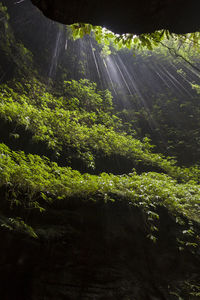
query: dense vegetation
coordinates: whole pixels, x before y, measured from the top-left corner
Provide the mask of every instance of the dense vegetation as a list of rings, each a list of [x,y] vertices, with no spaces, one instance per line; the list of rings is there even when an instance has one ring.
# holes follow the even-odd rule
[[[192,57],[188,56],[188,45],[183,43],[177,48],[178,41],[165,32],[154,34],[154,44],[167,42],[164,46],[150,53],[152,46],[147,37],[134,38],[137,46],[136,56],[126,48],[120,51],[97,44],[91,36],[83,38],[82,53],[78,56],[76,47],[80,41],[68,41],[69,54],[65,51],[52,63],[47,76],[44,70],[45,59],[37,59],[37,47],[29,46],[30,42],[13,31],[7,10],[1,4],[0,43],[1,63],[0,108],[1,140],[0,149],[0,191],[2,196],[0,221],[2,230],[17,231],[29,235],[33,238],[44,238],[45,232],[27,216],[35,211],[41,214],[53,204],[60,206],[71,199],[79,199],[86,202],[123,202],[132,207],[138,207],[143,213],[146,226],[146,237],[156,243],[159,236],[159,207],[166,208],[170,216],[180,227],[175,237],[178,251],[187,250],[195,255],[199,251],[200,239],[199,233],[200,211],[200,169],[198,163],[200,156],[199,145],[200,95],[199,74],[191,71],[192,67],[199,69],[195,59],[199,52],[193,47]],[[162,69],[153,72],[157,83],[155,87],[151,76],[145,78],[131,94],[123,91],[120,87],[108,80],[102,83],[95,73],[95,63],[90,77],[86,65],[87,50],[83,48],[87,44],[92,54],[105,60],[108,54],[120,62],[120,58],[128,61],[126,68],[132,64],[139,75],[143,74],[156,63],[163,64]],[[57,42],[66,49],[66,43],[57,34]],[[172,77],[176,77],[180,84],[172,87]],[[71,67],[76,60],[79,69],[73,72]],[[130,39],[126,39],[123,45],[131,47]],[[163,81],[163,70],[167,70],[168,74]],[[194,295],[198,296],[200,291],[196,288]],[[54,32],[60,27],[54,23]],[[196,38],[197,34],[192,36],[192,44]],[[177,56],[182,56],[183,61],[177,60]],[[69,39],[69,32],[62,29],[65,33]],[[50,55],[47,49],[43,55]],[[172,60],[169,51],[169,47],[173,55]],[[59,236],[60,232],[55,232],[54,236]],[[174,92],[178,87],[181,93]],[[12,68],[6,71],[10,63]],[[129,73],[124,71],[124,78]],[[57,58],[55,51],[52,56]],[[92,82],[97,77],[96,83]],[[112,39],[112,35],[106,37]],[[119,100],[126,98],[124,102]],[[189,63],[190,69],[186,67]],[[188,36],[182,39],[187,40]]]
[[[183,145],[185,151],[187,146],[196,159],[194,142],[184,142],[188,135],[193,140],[193,135],[198,137],[198,121],[199,120],[198,98],[199,86],[194,82],[192,86],[197,92],[190,101],[184,100],[184,95],[181,101],[180,96],[176,98],[170,94],[155,95],[149,98],[148,109],[150,110],[150,114],[142,107],[136,94],[128,97],[133,97],[130,99],[134,103],[134,108],[122,107],[121,112],[119,104],[113,104],[113,97],[108,89],[99,91],[97,84],[87,79],[76,80],[64,80],[63,83],[59,82],[59,86],[56,88],[50,86],[48,88],[41,77],[37,79],[37,72],[33,64],[32,54],[22,44],[23,57],[26,57],[26,60],[20,63],[21,67],[19,69],[19,59],[13,58],[17,61],[17,73],[14,78],[0,85],[0,117],[3,126],[6,126],[7,129],[2,131],[2,141],[14,149],[21,151],[11,155],[18,155],[17,161],[10,157],[11,153],[6,147],[7,153],[2,152],[2,164],[5,164],[4,160],[10,159],[11,166],[9,171],[9,165],[6,166],[6,174],[2,176],[2,186],[11,184],[9,178],[14,170],[12,165],[17,164],[17,168],[22,167],[19,161],[27,164],[27,173],[29,168],[29,161],[36,159],[35,173],[40,173],[36,166],[41,163],[50,167],[45,157],[44,161],[37,156],[30,156],[27,160],[22,151],[25,150],[26,153],[44,155],[55,162],[53,165],[58,174],[65,172],[68,165],[81,171],[86,171],[91,173],[99,173],[104,170],[108,171],[113,169],[115,173],[131,172],[132,169],[142,175],[141,176],[134,173],[130,175],[119,175],[123,177],[113,177],[114,181],[120,179],[123,194],[123,189],[130,189],[126,186],[126,181],[131,182],[133,174],[137,179],[137,185],[141,185],[141,190],[143,190],[144,178],[149,178],[152,182],[146,186],[140,197],[145,198],[148,204],[152,202],[151,198],[160,199],[156,205],[161,205],[163,200],[163,206],[166,200],[163,194],[163,199],[157,189],[151,189],[147,192],[153,194],[145,197],[145,190],[163,180],[163,186],[167,186],[168,193],[172,193],[173,197],[177,198],[180,208],[180,213],[182,210],[197,221],[198,211],[198,202],[189,210],[185,210],[185,204],[190,205],[198,198],[198,189],[196,185],[199,183],[199,166],[191,166],[189,168],[177,166],[175,158],[168,157],[166,158],[162,154],[154,152],[149,139],[143,134],[150,129],[143,126],[147,123],[149,115],[158,126],[155,131],[161,131],[173,149],[174,144]],[[15,37],[8,22],[9,18],[5,7],[1,6],[4,31],[1,31],[2,41],[4,41],[1,51],[11,59],[13,59],[11,53]],[[95,184],[90,192],[90,183],[75,189],[79,194],[82,189],[84,194],[97,192],[98,188],[102,192],[98,183],[98,177],[86,175]],[[154,54],[157,60],[168,60],[166,50]],[[35,189],[45,195],[46,183],[42,186],[42,179],[44,175],[40,174],[41,183]],[[181,188],[183,194],[188,190],[188,196],[175,196],[174,193],[179,190],[179,184],[183,185]],[[76,171],[70,171],[69,177],[80,176],[80,181],[82,181],[82,175]],[[107,185],[105,194],[114,193],[112,184]],[[150,53],[148,51],[138,55],[142,55],[148,64]],[[22,171],[20,180],[22,188],[25,174]],[[121,161],[125,167],[119,165],[117,168],[111,166]],[[177,179],[179,182],[174,192],[172,187]],[[65,198],[65,192],[58,192],[60,198]],[[169,123],[172,115],[174,116],[174,125]],[[172,154],[179,155],[177,146]],[[112,175],[107,175],[108,181],[112,181]],[[48,186],[52,184],[49,177],[51,173],[53,177],[52,170],[48,177],[49,181]],[[157,171],[158,173],[143,173],[147,171]],[[120,55],[129,55],[127,51]],[[56,165],[56,162],[61,165],[64,169]],[[175,211],[176,201],[173,202]],[[24,75],[28,76],[28,80],[24,78]],[[12,182],[15,187],[19,185]],[[21,77],[21,81],[15,79]],[[161,194],[165,189],[161,188]],[[167,95],[169,100],[165,101]],[[182,73],[186,78],[187,74]],[[56,185],[51,187],[54,190]],[[32,64],[30,65],[29,60],[32,61]],[[190,194],[190,184],[192,193]],[[137,136],[139,133],[140,141]],[[160,173],[165,173],[166,175],[162,175]],[[22,156],[20,160],[20,152]],[[193,51],[195,57],[195,50]]]

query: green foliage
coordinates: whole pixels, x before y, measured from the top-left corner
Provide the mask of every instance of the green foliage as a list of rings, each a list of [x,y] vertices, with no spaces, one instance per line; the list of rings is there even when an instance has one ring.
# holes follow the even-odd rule
[[[126,47],[130,49],[139,49],[146,48],[150,50],[152,50],[154,46],[158,46],[159,42],[165,37],[169,37],[170,35],[169,31],[165,30],[159,31],[154,32],[156,33],[148,34],[142,34],[138,36],[133,34],[121,34],[123,35],[116,34],[100,26],[94,26],[89,24],[77,23],[70,26],[70,27],[72,31],[72,35],[74,39],[81,38],[86,34],[90,35],[92,33],[97,42],[103,45],[111,45],[119,49],[123,47]]]
[[[196,90],[197,93],[200,94],[200,85],[192,83],[191,85],[194,90]]]
[[[13,69],[15,70],[16,74],[17,77],[27,75],[25,76],[30,75],[31,72],[34,73],[36,72],[33,69],[33,60],[32,53],[20,42],[15,39],[15,36],[9,23],[9,16],[6,7],[2,5],[1,1],[0,3],[0,42],[1,60],[1,64],[8,68],[7,64],[13,64]],[[7,72],[7,68],[6,70],[3,72]]]
[[[32,227],[26,224],[20,217],[14,218],[9,218],[5,219],[5,216],[2,221],[0,217],[0,226],[5,229],[12,231],[14,231],[22,233],[27,234],[31,237],[34,238],[38,238],[37,234],[35,232]]]
[[[162,94],[156,93],[149,101],[149,114],[144,107],[137,107],[133,109],[124,110],[117,115],[123,119],[129,119],[129,130],[134,129],[137,131],[138,135],[142,135],[141,132],[148,132],[152,119],[156,125],[155,125],[154,131],[150,131],[150,138],[152,139],[152,143],[157,146],[160,152],[165,153],[165,155],[176,156],[180,164],[190,165],[194,164],[198,164],[199,158],[199,151],[200,141],[199,137],[200,117],[200,107],[199,96],[193,92],[193,97],[183,96],[177,96],[175,97],[171,95],[167,92]],[[193,89],[198,92],[199,87],[197,84],[193,84]]]
[[[5,144],[0,144],[0,189],[6,188],[6,200],[12,208],[21,207],[31,210],[38,210],[43,211],[42,202],[50,203],[55,200],[63,201],[70,198],[76,198],[94,201],[100,199],[105,202],[112,201],[126,201],[127,205],[140,207],[144,213],[149,230],[148,237],[155,241],[158,228],[157,221],[159,217],[157,210],[160,207],[165,207],[182,227],[182,231],[184,246],[193,248],[195,231],[192,221],[199,221],[200,209],[199,203],[200,191],[199,186],[195,182],[191,182],[178,184],[176,180],[166,175],[153,172],[145,173],[139,176],[136,172],[126,175],[117,176],[111,174],[103,173],[99,176],[84,174],[70,168],[60,167],[55,163],[51,162],[46,158],[42,158],[36,155],[26,155],[22,152],[17,152],[11,151]],[[34,231],[20,219],[10,219],[2,225],[10,230],[19,230],[26,231],[34,237]],[[186,227],[185,223],[185,216],[191,220]]]
[[[198,182],[200,177],[198,167],[191,168],[180,168],[175,165],[176,161],[171,158],[166,158],[161,154],[153,153],[149,138],[144,138],[142,142],[123,131],[123,126],[119,118],[112,114],[112,99],[109,92],[96,91],[96,85],[88,81],[82,80],[79,82],[73,80],[69,82],[65,83],[65,96],[57,98],[47,91],[44,86],[33,81],[33,84],[26,83],[23,89],[20,83],[16,85],[15,90],[5,85],[1,85],[0,96],[0,117],[11,123],[17,124],[32,133],[32,140],[35,142],[43,142],[59,156],[65,149],[70,149],[75,157],[79,158],[90,168],[95,169],[95,156],[102,155],[108,157],[114,155],[124,157],[134,164],[135,167],[141,163],[151,168],[155,167],[181,181],[187,181],[192,179]],[[16,128],[16,132],[10,133],[13,138],[20,138]],[[69,153],[66,159],[66,165],[70,158]],[[98,104],[95,108],[95,100]],[[159,114],[155,112],[155,118]]]
[[[199,204],[200,190],[200,170],[198,166],[183,168],[177,166],[175,159],[154,152],[150,139],[146,137],[140,140],[135,138],[135,132],[138,118],[142,116],[141,121],[150,116],[143,108],[133,113],[133,126],[126,124],[114,114],[115,109],[110,91],[101,91],[97,88],[97,84],[85,79],[77,80],[67,80],[63,74],[64,84],[60,83],[58,91],[52,90],[34,78],[29,76],[28,80],[6,84],[0,86],[0,119],[5,120],[7,125],[14,128],[14,132],[8,132],[8,136],[16,143],[21,139],[20,133],[27,131],[32,137],[32,142],[47,145],[58,157],[63,155],[66,167],[62,167],[45,157],[13,151],[4,144],[0,144],[0,189],[2,198],[1,207],[6,216],[0,216],[0,223],[3,230],[15,231],[27,234],[32,237],[37,238],[37,228],[28,225],[26,220],[20,217],[26,213],[43,213],[49,206],[62,204],[70,199],[78,199],[82,201],[101,201],[105,203],[117,201],[122,201],[129,206],[139,208],[143,215],[148,238],[154,242],[159,238],[159,214],[160,208],[166,209],[179,226],[179,231],[177,235],[177,246],[181,252],[185,247],[193,251],[198,251],[199,238],[196,229],[195,222],[200,222],[200,208]],[[75,39],[91,33],[101,45],[102,58],[111,54],[111,49],[129,48],[147,60],[152,55],[152,50],[157,51],[158,57],[167,61],[169,51],[176,59],[178,55],[191,62],[190,54],[185,53],[190,49],[191,43],[195,45],[194,57],[198,55],[198,33],[178,37],[166,31],[162,31],[138,36],[127,34],[121,36],[115,35],[103,28],[84,24],[76,24],[71,27]],[[0,12],[3,17],[0,45],[7,57],[12,58],[19,72],[25,77],[33,67],[33,57],[30,51],[19,42],[17,43],[9,27],[6,9],[0,6]],[[83,174],[67,166],[72,155],[76,159],[81,159],[91,169],[95,169],[95,160],[99,157],[105,159],[122,157],[139,169],[138,165],[143,165],[140,169],[140,175],[134,171],[130,174],[118,175],[103,173],[98,176],[87,174]],[[168,116],[166,111],[175,111],[177,116],[180,109],[184,111],[189,105],[188,101],[179,102],[175,99],[169,98],[165,102],[158,98],[150,105],[153,118],[157,120],[162,128],[167,125],[163,122]],[[157,170],[161,173],[151,172],[144,172],[143,167],[149,170]],[[168,127],[166,131],[175,136],[173,129]],[[193,87],[199,93],[199,86],[193,82]],[[73,55],[73,64],[78,56]],[[179,69],[181,75],[185,76],[183,70]],[[178,52],[173,50],[178,45]],[[185,118],[187,113],[180,115]],[[84,67],[82,60],[79,64]],[[196,116],[199,116],[196,108]]]
[[[176,299],[181,300],[187,299],[186,298],[186,297],[189,299],[199,299],[200,293],[200,287],[199,282],[191,278],[189,278],[189,279],[183,282],[184,281],[180,281],[177,286],[172,288],[173,287],[169,286],[170,294],[176,297]]]
[[[166,159],[160,154],[152,153],[150,144],[147,138],[142,142],[128,135],[124,132],[119,132],[120,124],[119,119],[115,116],[109,115],[112,108],[111,96],[108,91],[95,93],[94,89],[96,89],[96,85],[83,80],[79,82],[73,81],[66,83],[66,96],[57,99],[47,92],[42,89],[38,91],[36,87],[30,88],[30,84],[26,85],[28,89],[28,93],[21,94],[6,86],[1,86],[0,99],[0,116],[9,122],[13,122],[19,126],[23,126],[25,130],[29,130],[33,136],[33,141],[37,142],[40,141],[44,142],[59,155],[59,152],[66,148],[70,148],[74,149],[79,157],[94,169],[94,155],[103,153],[104,156],[118,155],[126,158],[133,162],[137,165],[139,162],[151,166],[156,166],[168,173],[172,172],[174,161],[171,159]],[[95,100],[98,104],[95,108]]]
[[[67,108],[77,109],[81,109],[91,112],[89,111],[94,111],[96,112],[100,110],[105,111],[103,112],[108,112],[113,110],[112,96],[110,91],[108,90],[102,91],[98,91],[97,87],[97,83],[91,82],[87,79],[81,79],[78,81],[73,80],[69,81],[65,81],[64,84],[64,94],[66,94],[67,100]]]
[[[200,34],[199,32],[184,34],[176,34],[172,33],[167,30],[156,31],[153,33],[149,33],[138,35],[125,33],[120,35],[112,32],[100,26],[94,26],[89,24],[81,23],[77,23],[69,26],[72,31],[72,35],[73,39],[83,38],[86,35],[92,35],[96,40],[96,41],[104,46],[111,46],[118,50],[122,48],[127,48],[129,49],[142,51],[143,50],[154,50],[158,47],[163,46],[163,42],[167,44],[172,46],[170,51],[175,51],[177,44],[178,46],[178,51],[182,48],[189,50],[200,52],[200,47],[199,40]]]

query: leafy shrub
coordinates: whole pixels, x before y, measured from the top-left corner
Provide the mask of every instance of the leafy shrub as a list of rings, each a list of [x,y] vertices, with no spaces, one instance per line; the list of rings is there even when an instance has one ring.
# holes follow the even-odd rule
[[[26,155],[22,152],[17,152],[11,151],[5,144],[0,144],[0,189],[6,188],[5,198],[10,207],[23,207],[27,209],[38,209],[42,212],[44,209],[44,201],[50,203],[55,200],[61,201],[71,198],[78,198],[84,200],[96,201],[100,199],[105,202],[112,201],[125,201],[128,205],[140,207],[145,214],[147,224],[149,224],[150,238],[153,239],[157,230],[156,220],[160,219],[157,211],[158,207],[165,207],[176,220],[179,224],[185,224],[185,217],[190,218],[189,227],[186,227],[183,234],[187,235],[191,232],[193,236],[193,221],[200,222],[200,207],[199,203],[200,191],[199,186],[194,182],[190,182],[178,184],[176,180],[167,175],[153,172],[145,173],[139,176],[136,172],[126,175],[115,175],[104,173],[98,176],[87,174],[83,174],[68,167],[59,167],[55,162],[50,162],[47,158],[34,155]],[[16,219],[16,226],[26,231],[31,229],[22,222],[18,224]]]
[[[150,144],[147,138],[142,142],[128,135],[124,132],[120,132],[120,122],[117,117],[106,112],[100,94],[96,94],[97,102],[97,108],[99,100],[99,108],[95,111],[89,112],[85,110],[81,111],[79,109],[71,110],[71,103],[69,104],[70,109],[67,109],[68,105],[67,101],[63,98],[57,99],[47,92],[34,88],[30,93],[30,88],[28,85],[29,94],[26,93],[22,94],[15,92],[13,89],[2,86],[0,97],[0,117],[10,122],[14,122],[19,125],[32,132],[34,142],[41,141],[46,143],[48,147],[54,150],[58,153],[64,149],[69,148],[75,149],[76,153],[91,166],[94,167],[94,156],[99,153],[103,153],[104,156],[119,155],[128,159],[137,165],[141,161],[145,164],[151,166],[156,166],[169,173],[174,163],[172,159],[166,159],[159,154],[152,153]],[[89,97],[96,101],[93,97],[95,85],[90,84],[84,88],[81,84],[81,91],[78,85],[78,92],[80,98],[80,102],[84,100],[92,88],[93,94]],[[77,82],[73,81],[72,86],[73,86],[71,93],[75,88]],[[106,110],[112,109],[110,103],[109,106]],[[92,105],[95,107],[95,101]]]

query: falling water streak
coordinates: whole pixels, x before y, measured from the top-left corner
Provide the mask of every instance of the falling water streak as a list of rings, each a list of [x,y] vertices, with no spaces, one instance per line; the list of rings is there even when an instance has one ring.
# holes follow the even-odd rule
[[[117,95],[117,93],[112,80],[110,73],[104,58],[103,57],[103,62],[108,75],[109,79],[111,83],[112,88],[115,94]]]
[[[117,62],[116,61],[115,59],[114,62],[115,60],[115,64],[117,67],[124,82],[127,88],[127,90],[128,90],[130,95],[133,93],[131,91],[124,76]]]
[[[92,46],[92,45],[91,41],[90,43],[92,54],[95,64],[100,81],[101,79],[101,75],[100,74],[98,65],[97,60],[95,55],[94,50]]]
[[[56,70],[58,57],[59,51],[59,45],[61,36],[61,32],[62,32],[60,28],[59,29],[58,34],[57,34],[55,46],[52,59],[51,62],[51,64],[49,72],[48,77],[51,78],[53,74],[53,69],[54,71]]]

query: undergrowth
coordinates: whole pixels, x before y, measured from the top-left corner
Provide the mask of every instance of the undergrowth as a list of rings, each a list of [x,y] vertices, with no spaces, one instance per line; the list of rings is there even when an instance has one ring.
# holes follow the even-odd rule
[[[189,219],[188,227],[184,230],[183,234],[187,236],[195,236],[193,222],[199,222],[200,208],[199,201],[200,193],[200,189],[197,183],[190,181],[186,183],[177,183],[177,180],[165,174],[160,174],[153,172],[145,173],[138,175],[135,171],[127,175],[116,175],[103,173],[99,176],[81,173],[68,167],[60,167],[54,162],[49,161],[48,158],[35,155],[25,155],[23,151],[17,152],[12,151],[5,145],[0,143],[0,188],[6,190],[4,197],[10,208],[22,207],[24,209],[38,210],[42,213],[45,208],[42,203],[52,204],[55,200],[63,201],[72,198],[78,198],[87,201],[98,201],[99,198],[106,203],[110,201],[124,201],[130,206],[140,207],[146,216],[146,220],[150,231],[149,236],[154,242],[156,239],[156,232],[159,230],[155,224],[160,217],[157,211],[159,207],[165,207],[181,226],[185,223],[185,219]],[[188,245],[196,247],[198,243],[188,242]],[[12,219],[12,224],[16,225]],[[23,223],[23,227],[27,224]]]

